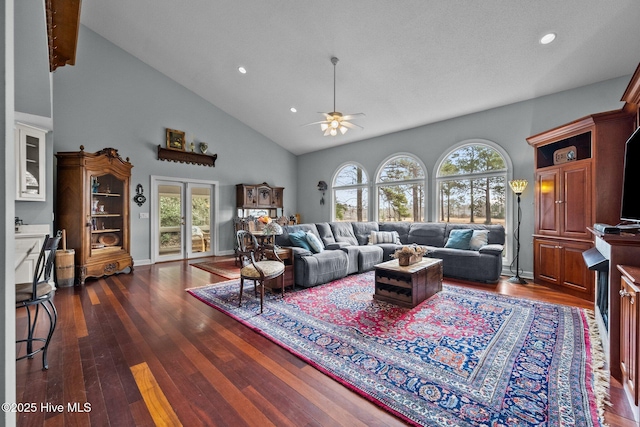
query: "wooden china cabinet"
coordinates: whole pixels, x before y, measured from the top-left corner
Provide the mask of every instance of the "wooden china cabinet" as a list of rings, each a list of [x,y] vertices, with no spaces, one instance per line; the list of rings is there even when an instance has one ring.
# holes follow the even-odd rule
[[[283,203],[283,197],[284,187],[272,187],[265,182],[261,184],[236,184],[236,206],[239,211],[238,214],[239,217],[245,217],[246,211],[257,210],[264,210],[269,216],[274,217],[282,215]]]
[[[57,185],[56,214],[57,228],[66,230],[68,247],[75,250],[76,275],[80,284],[84,284],[86,277],[100,277],[122,272],[128,268],[129,272],[133,271],[133,262],[130,252],[130,233],[129,194],[131,171],[132,166],[128,158],[123,160],[116,149],[106,148],[95,153],[87,153],[82,145],[79,152],[57,152]]]
[[[535,148],[535,214],[534,239],[534,278],[537,283],[544,283],[587,300],[594,301],[594,274],[586,267],[581,253],[593,247],[593,236],[587,228],[596,223],[618,224],[620,217],[622,174],[625,142],[633,130],[634,117],[626,111],[618,110],[588,116],[551,130],[527,138],[528,143]]]

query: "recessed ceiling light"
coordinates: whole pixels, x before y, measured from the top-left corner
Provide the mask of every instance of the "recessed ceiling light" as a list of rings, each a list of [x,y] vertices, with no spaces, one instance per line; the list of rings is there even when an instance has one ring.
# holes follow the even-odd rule
[[[243,66],[239,66],[241,67],[238,67],[238,71],[243,74],[246,74],[247,72],[247,71]]]
[[[298,110],[294,107],[291,107],[290,110],[292,113],[296,113],[297,111]]]
[[[556,38],[556,34],[554,33],[549,33],[545,35],[540,39],[540,43],[544,45],[552,43]]]

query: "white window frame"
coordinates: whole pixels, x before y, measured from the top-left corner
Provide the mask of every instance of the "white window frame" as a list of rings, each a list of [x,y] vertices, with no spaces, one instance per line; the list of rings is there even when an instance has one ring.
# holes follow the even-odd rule
[[[337,221],[335,214],[336,210],[335,207],[336,199],[335,190],[356,190],[361,188],[367,190],[367,221],[371,221],[371,181],[369,177],[369,173],[367,171],[359,162],[351,161],[347,161],[338,166],[334,172],[331,181],[330,195],[331,211],[331,216],[330,214],[331,221]],[[354,166],[361,169],[367,182],[359,184],[345,185],[335,186],[336,180],[340,172],[347,166]]]
[[[428,171],[423,161],[417,155],[407,152],[399,152],[391,155],[384,159],[379,165],[375,174],[375,181],[373,184],[373,190],[371,196],[373,199],[373,213],[372,220],[377,221],[379,220],[379,204],[378,191],[380,187],[396,185],[408,185],[417,183],[422,184],[424,191],[423,203],[422,210],[424,219],[420,221],[413,221],[416,222],[428,221],[427,209],[428,191]],[[390,181],[380,181],[380,175],[387,163],[393,160],[402,157],[408,157],[413,159],[423,169],[424,178],[406,180]]]
[[[514,197],[508,183],[512,179],[513,173],[512,161],[506,151],[499,145],[493,141],[482,139],[468,139],[460,142],[452,146],[449,150],[442,154],[436,163],[433,173],[433,182],[432,189],[434,196],[432,212],[433,217],[439,222],[440,216],[440,204],[438,186],[440,182],[458,179],[476,179],[497,176],[505,176],[506,193],[505,200],[505,254],[503,258],[503,269],[510,264],[513,257],[513,243],[509,240],[513,230],[513,217],[512,213],[514,204]],[[502,170],[461,175],[451,175],[440,177],[439,174],[440,169],[447,158],[456,151],[464,147],[475,145],[483,145],[493,149],[501,155],[507,168]]]

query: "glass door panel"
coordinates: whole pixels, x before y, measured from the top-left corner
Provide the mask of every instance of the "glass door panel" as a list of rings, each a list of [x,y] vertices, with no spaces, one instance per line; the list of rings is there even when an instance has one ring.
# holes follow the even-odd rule
[[[212,252],[211,245],[211,223],[212,217],[211,213],[212,197],[212,187],[209,185],[203,185],[188,183],[188,192],[190,199],[190,212],[187,216],[191,221],[191,228],[192,232],[190,244],[190,253],[197,256]]]
[[[152,233],[153,261],[171,261],[213,255],[215,247],[213,234],[216,229],[214,223],[214,194],[215,187],[213,183],[189,181],[183,182],[165,179],[159,180],[152,179],[153,194],[155,199],[152,209]]]
[[[185,222],[183,200],[183,184],[159,184],[157,193],[159,221],[159,226],[156,232],[158,233],[159,251],[158,257],[160,261],[176,260],[184,258],[183,251],[183,229]]]

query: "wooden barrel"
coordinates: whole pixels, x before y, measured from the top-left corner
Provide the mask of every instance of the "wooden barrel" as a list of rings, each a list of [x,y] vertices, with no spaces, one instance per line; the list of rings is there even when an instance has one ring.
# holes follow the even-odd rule
[[[57,286],[62,287],[69,287],[74,285],[75,278],[74,275],[74,264],[75,252],[73,248],[69,250],[60,250],[56,251],[56,257],[55,261],[56,265],[56,272]]]

